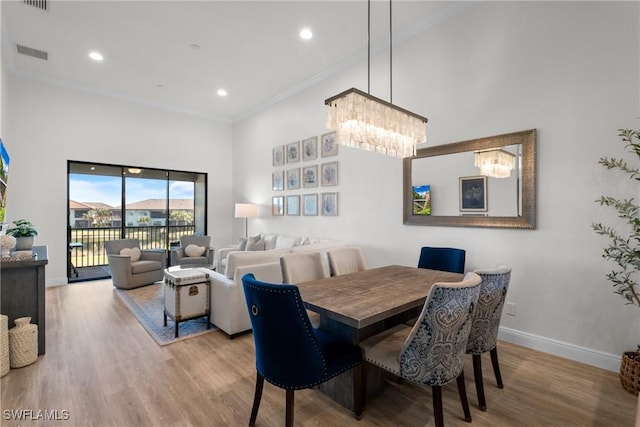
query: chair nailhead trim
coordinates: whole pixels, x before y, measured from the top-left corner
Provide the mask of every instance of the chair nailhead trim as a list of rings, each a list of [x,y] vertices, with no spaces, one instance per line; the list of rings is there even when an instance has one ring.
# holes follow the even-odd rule
[[[333,376],[327,376],[327,370],[326,361],[323,356],[322,359],[325,375],[317,381],[294,389],[307,389],[323,383],[334,377],[350,370],[362,363],[361,361],[352,364],[335,373]],[[295,297],[295,300],[299,315],[302,317],[303,312],[307,315],[296,288],[295,290],[289,290],[285,289],[279,290],[259,288],[251,284],[247,285],[262,292],[283,293],[293,293]],[[312,340],[317,351],[322,354],[321,350],[318,345],[316,336],[309,328],[309,323],[304,321],[306,331],[308,335]],[[278,387],[285,389],[291,389],[265,376],[263,376],[268,382]],[[291,287],[295,285],[287,285]]]

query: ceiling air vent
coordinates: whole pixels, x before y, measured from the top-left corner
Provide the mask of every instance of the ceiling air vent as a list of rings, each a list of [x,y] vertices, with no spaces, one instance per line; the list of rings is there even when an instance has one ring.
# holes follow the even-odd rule
[[[18,44],[16,45],[17,49],[17,53],[21,54],[44,60],[48,60],[48,54],[47,52],[32,48],[24,46]]]
[[[45,0],[23,0],[23,3],[27,5],[32,6],[36,8],[44,11],[48,11],[49,9],[49,1]]]

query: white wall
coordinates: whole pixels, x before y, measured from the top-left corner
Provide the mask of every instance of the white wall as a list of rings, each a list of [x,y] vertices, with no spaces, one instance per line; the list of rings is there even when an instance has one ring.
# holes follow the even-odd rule
[[[226,246],[231,238],[231,125],[189,116],[41,83],[11,74],[4,89],[9,107],[3,138],[11,157],[7,211],[8,221],[25,217],[35,224],[39,232],[36,243],[48,245],[50,259],[46,271],[48,285],[66,283],[67,244],[66,239],[67,160],[131,165],[208,173],[208,229],[215,247]]]
[[[394,263],[415,266],[421,245],[457,246],[467,249],[467,269],[486,268],[505,261],[514,268],[508,300],[516,304],[516,316],[503,316],[503,338],[615,370],[619,367],[619,355],[640,342],[640,312],[613,293],[604,276],[609,267],[600,257],[606,241],[591,230],[592,221],[616,221],[613,214],[593,202],[604,193],[637,195],[637,185],[602,169],[596,162],[601,155],[623,155],[616,129],[623,127],[640,128],[639,37],[639,6],[637,2],[484,2],[394,48],[394,103],[429,118],[429,146],[534,128],[538,129],[538,228],[534,231],[407,226],[402,225],[402,170],[400,160],[341,147],[339,184],[339,217],[272,217],[270,213],[271,192],[271,148],[326,132],[324,99],[352,86],[366,89],[366,64],[362,64],[241,121],[234,126],[233,168],[234,200],[261,203],[260,218],[249,221],[250,234],[265,231],[340,238],[363,246],[371,267]],[[373,58],[372,95],[387,97],[388,66],[384,58]],[[235,222],[235,236],[245,233],[241,223]],[[282,194],[304,194],[302,190]]]

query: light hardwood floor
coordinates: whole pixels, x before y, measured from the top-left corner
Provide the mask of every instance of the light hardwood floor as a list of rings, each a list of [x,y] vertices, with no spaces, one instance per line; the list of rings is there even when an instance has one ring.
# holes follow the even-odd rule
[[[248,334],[230,340],[221,330],[159,348],[115,295],[110,281],[96,281],[51,288],[46,291],[47,335],[46,355],[30,366],[13,370],[1,380],[1,426],[247,426],[254,391],[255,369],[252,335]],[[497,389],[488,357],[483,357],[485,390],[488,406],[488,412],[481,412],[477,406],[470,356],[466,366],[467,388],[473,419],[472,425],[464,422],[455,383],[446,386],[443,393],[445,425],[453,426],[633,426],[637,399],[620,386],[617,374],[502,342],[498,346],[505,389]],[[430,426],[434,425],[430,390],[405,382],[401,384],[389,379],[383,394],[368,402],[362,420],[356,421],[350,413],[316,390],[296,391],[295,420],[297,426]],[[256,426],[280,426],[284,424],[284,391],[266,383]],[[35,417],[38,410],[58,411],[61,419],[68,410],[69,420],[49,421],[7,421],[7,410],[32,410]]]

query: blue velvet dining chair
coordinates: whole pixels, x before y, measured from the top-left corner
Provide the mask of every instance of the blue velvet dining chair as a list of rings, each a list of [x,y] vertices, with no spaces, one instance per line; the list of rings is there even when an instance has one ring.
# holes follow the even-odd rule
[[[483,353],[489,352],[498,388],[504,388],[498,360],[497,347],[497,339],[501,317],[511,275],[511,267],[504,265],[499,265],[493,270],[478,270],[474,271],[482,278],[480,293],[469,339],[466,352],[472,355],[476,390],[480,409],[486,411],[486,401],[484,391],[482,374],[481,357]]]
[[[443,247],[422,247],[418,264],[418,268],[422,268],[457,273],[464,274],[465,264],[466,251],[462,249]]]
[[[253,330],[255,349],[257,375],[254,399],[249,426],[255,425],[265,378],[269,383],[286,390],[286,426],[293,426],[294,402],[294,391],[313,387],[352,369],[354,386],[353,395],[355,416],[359,419],[362,415],[364,400],[364,372],[361,349],[356,345],[312,327],[305,309],[297,286],[293,285],[267,283],[256,280],[253,274],[246,274],[242,279],[246,302]]]
[[[447,283],[435,283],[430,290],[418,320],[413,327],[402,324],[396,326],[361,342],[365,361],[396,375],[400,379],[405,379],[421,385],[431,386],[432,392],[433,409],[436,427],[443,427],[442,387],[456,379],[465,420],[471,423],[471,416],[466,393],[464,374],[464,358],[473,317],[480,290],[481,277],[474,273],[467,273],[461,282]]]

